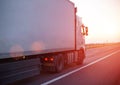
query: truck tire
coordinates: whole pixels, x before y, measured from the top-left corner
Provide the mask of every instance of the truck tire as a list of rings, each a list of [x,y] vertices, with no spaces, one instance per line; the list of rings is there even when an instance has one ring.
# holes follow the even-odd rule
[[[62,71],[64,67],[64,63],[63,56],[62,54],[58,54],[56,57],[55,69],[55,73],[56,71],[58,73]]]
[[[80,50],[79,52],[78,50],[78,59],[76,64],[79,65],[83,64],[83,61],[85,57],[85,53],[84,50]]]

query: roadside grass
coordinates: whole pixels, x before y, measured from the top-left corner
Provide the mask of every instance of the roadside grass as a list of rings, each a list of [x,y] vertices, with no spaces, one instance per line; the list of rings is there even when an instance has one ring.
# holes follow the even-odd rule
[[[120,42],[118,43],[98,43],[88,44],[84,45],[86,46],[86,49],[95,48],[107,46],[119,45],[120,47]]]

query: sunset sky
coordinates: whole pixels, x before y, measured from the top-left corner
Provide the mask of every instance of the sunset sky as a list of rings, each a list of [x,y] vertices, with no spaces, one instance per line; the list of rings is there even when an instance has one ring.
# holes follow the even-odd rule
[[[86,43],[99,43],[103,42],[101,43],[112,42],[116,42],[120,41],[120,0],[72,0],[70,1],[74,2],[77,7],[78,11],[77,9],[77,15],[83,18],[83,20],[84,24],[88,26],[89,30],[89,34],[86,38]]]

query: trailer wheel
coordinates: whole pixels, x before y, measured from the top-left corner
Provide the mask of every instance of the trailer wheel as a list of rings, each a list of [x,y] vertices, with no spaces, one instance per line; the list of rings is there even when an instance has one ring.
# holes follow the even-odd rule
[[[62,71],[64,67],[64,63],[63,56],[62,54],[58,54],[56,57],[55,72],[57,72],[58,73]]]
[[[76,64],[79,65],[83,64],[83,61],[85,57],[85,54],[83,50],[79,50],[81,51],[78,51],[78,59]]]

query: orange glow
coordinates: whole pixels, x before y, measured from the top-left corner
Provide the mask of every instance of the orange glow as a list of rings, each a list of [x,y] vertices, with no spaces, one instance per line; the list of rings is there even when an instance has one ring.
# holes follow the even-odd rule
[[[33,43],[31,47],[32,51],[38,52],[44,49],[44,44],[42,42],[38,41],[37,41]]]
[[[12,46],[10,50],[10,53],[11,57],[16,57],[23,56],[23,51],[24,51],[22,47],[20,45],[16,44],[17,45]]]
[[[88,26],[89,31],[88,35],[89,34],[86,38],[87,43],[94,43],[105,42],[103,43],[110,42],[117,42],[119,41],[120,43],[120,23],[119,25],[120,19],[120,9],[119,11],[120,5],[120,0],[72,0],[70,1],[74,2],[78,9],[77,14],[78,16],[82,17],[83,21],[83,23],[87,26]]]

